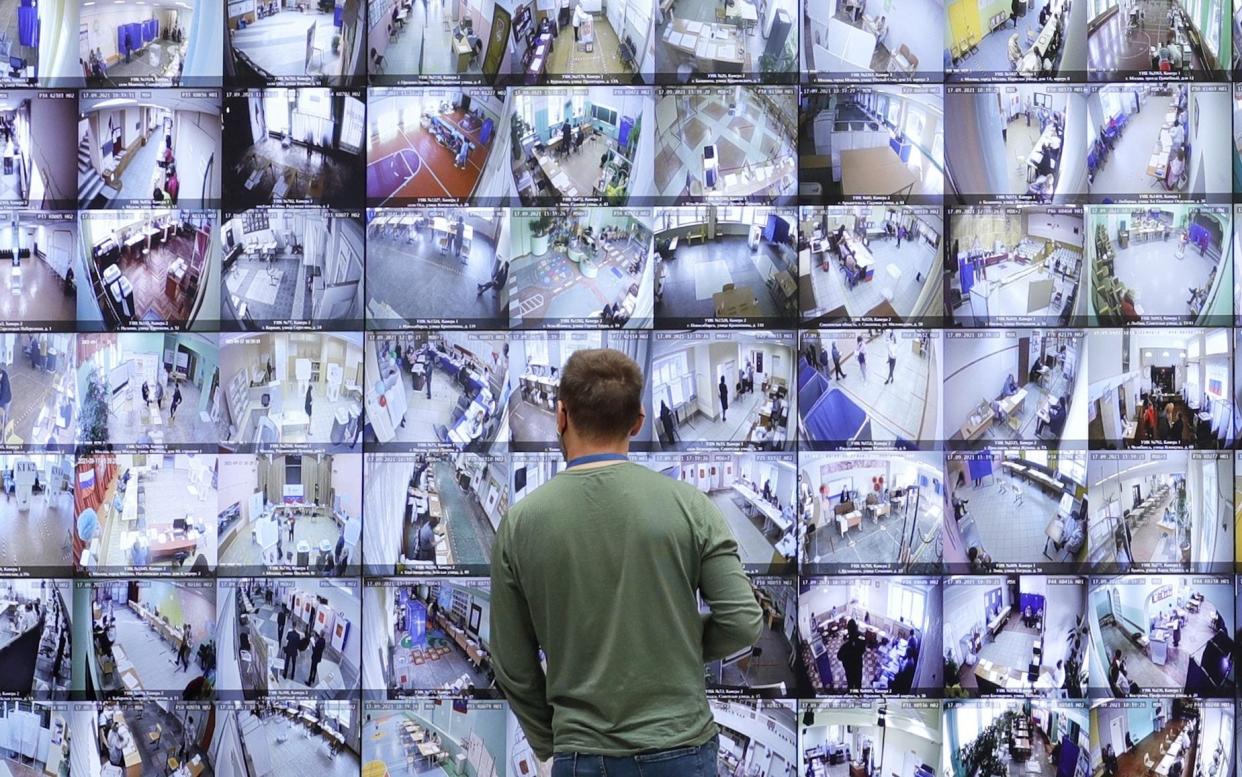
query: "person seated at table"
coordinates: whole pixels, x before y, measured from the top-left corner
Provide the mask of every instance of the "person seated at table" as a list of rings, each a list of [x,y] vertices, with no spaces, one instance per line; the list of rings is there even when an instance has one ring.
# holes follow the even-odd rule
[[[1060,396],[1048,408],[1048,419],[1046,422],[1042,417],[1038,420],[1036,428],[1036,434],[1039,435],[1046,429],[1059,429],[1067,413],[1067,404],[1065,396]]]
[[[1139,322],[1140,316],[1137,311],[1132,291],[1127,289],[1122,296],[1121,305],[1121,313],[1123,320],[1127,323]]]
[[[153,190],[152,199],[153,204],[158,205],[165,203],[167,200],[167,196],[163,189],[160,186],[156,185]]]
[[[1017,393],[1018,388],[1013,374],[1011,373],[1007,375],[1001,394],[1001,398],[1006,398]]]
[[[1024,626],[1030,628],[1034,627],[1036,620],[1034,613],[1030,605],[1027,605],[1024,609],[1022,619]]]

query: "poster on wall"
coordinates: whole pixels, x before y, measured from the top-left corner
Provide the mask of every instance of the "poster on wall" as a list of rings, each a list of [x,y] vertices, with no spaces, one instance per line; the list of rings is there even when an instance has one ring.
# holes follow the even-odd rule
[[[347,643],[349,637],[351,626],[344,612],[339,610],[334,612],[334,622],[330,637],[330,644],[337,650],[343,652]]]

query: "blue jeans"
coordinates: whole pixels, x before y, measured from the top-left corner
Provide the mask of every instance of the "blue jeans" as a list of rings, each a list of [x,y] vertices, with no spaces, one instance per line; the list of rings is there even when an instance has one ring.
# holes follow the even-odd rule
[[[668,750],[625,757],[618,757],[571,753],[558,753],[554,756],[552,777],[717,777],[718,736],[714,736],[703,745],[676,748]]]

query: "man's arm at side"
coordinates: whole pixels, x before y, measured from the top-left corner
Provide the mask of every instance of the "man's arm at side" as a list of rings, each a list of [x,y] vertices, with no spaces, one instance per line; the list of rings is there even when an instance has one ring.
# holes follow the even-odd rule
[[[700,591],[711,611],[705,620],[703,638],[704,661],[718,660],[757,643],[762,627],[762,611],[755,598],[751,584],[741,564],[737,544],[719,511],[704,498],[705,512],[701,525],[706,529],[702,544]]]
[[[546,677],[538,658],[539,647],[527,603],[516,576],[509,555],[507,526],[513,526],[511,513],[510,520],[503,523],[494,547],[491,569],[490,651],[497,684],[505,694],[537,757],[544,760],[552,757],[552,709],[546,699]]]

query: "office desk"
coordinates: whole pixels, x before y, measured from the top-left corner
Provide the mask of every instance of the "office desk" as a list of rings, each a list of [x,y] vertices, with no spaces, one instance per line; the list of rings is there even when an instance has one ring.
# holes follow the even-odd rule
[[[1171,634],[1169,630],[1163,627],[1152,629],[1148,635],[1148,650],[1149,656],[1153,663],[1160,665],[1167,663],[1169,657],[1168,653],[1172,640]]]
[[[846,195],[882,194],[887,195],[910,195],[919,181],[888,145],[864,149],[850,149],[841,151],[841,175],[843,191]]]
[[[1011,416],[1023,406],[1027,395],[1027,390],[1025,387],[1020,389],[1012,395],[1003,399],[998,402],[1000,409],[1007,420]]]
[[[459,38],[455,36],[453,38],[453,48],[455,55],[455,68],[457,73],[464,73],[469,67],[470,60],[473,54],[473,48],[468,37],[464,36]]]
[[[772,524],[779,527],[783,533],[792,527],[792,522],[786,519],[778,508],[762,498],[761,494],[741,482],[733,484],[733,490],[744,498],[765,517],[765,533]]]
[[[862,271],[862,281],[871,281],[874,276],[874,258],[871,252],[857,236],[848,231],[843,234],[842,242],[854,261],[856,267]]]

